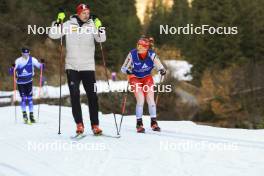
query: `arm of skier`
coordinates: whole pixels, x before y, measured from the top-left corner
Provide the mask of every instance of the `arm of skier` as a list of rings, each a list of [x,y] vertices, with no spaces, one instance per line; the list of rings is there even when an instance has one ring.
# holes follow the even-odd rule
[[[51,28],[50,28],[48,36],[52,39],[59,39],[65,35],[65,30],[63,29],[68,29],[68,21],[67,21],[61,25],[61,21],[62,23],[65,17],[65,13],[62,11],[60,11],[57,16],[57,20],[53,22]]]
[[[14,70],[17,70],[18,67],[20,63],[19,64],[19,60],[17,60],[16,60],[14,65],[13,63]]]
[[[102,23],[100,19],[95,16],[92,16],[91,18],[91,22],[94,28],[93,32],[94,31],[98,31],[93,34],[96,42],[105,42],[106,40],[106,34],[105,27],[102,27]]]
[[[32,60],[33,66],[38,68],[39,69],[43,68],[42,69],[44,68],[44,63],[40,62],[35,58],[33,56]]]
[[[59,39],[65,35],[65,30],[63,29],[67,29],[68,23],[68,22],[63,23],[62,32],[61,29],[61,25],[59,25],[55,22],[57,21],[55,21],[53,22],[48,34],[49,38],[54,39]]]
[[[152,59],[154,63],[154,65],[156,69],[161,75],[165,75],[166,74],[166,70],[160,60],[158,56],[156,55],[158,54],[153,54]]]
[[[129,53],[124,62],[121,68],[121,72],[125,73],[126,74],[132,74],[131,67],[132,69],[132,58],[131,53]]]

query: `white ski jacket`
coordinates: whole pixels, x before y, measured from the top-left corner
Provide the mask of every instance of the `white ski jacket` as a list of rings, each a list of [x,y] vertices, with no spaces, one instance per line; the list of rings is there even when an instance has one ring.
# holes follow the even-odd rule
[[[60,25],[56,26],[54,21],[51,28],[49,31],[49,37],[52,39],[59,39],[65,35],[66,37],[66,50],[65,69],[70,69],[78,71],[85,71],[89,70],[94,71],[95,69],[95,61],[94,57],[95,51],[95,44],[94,40],[97,42],[102,42],[106,41],[106,37],[105,32],[99,32],[96,28],[94,23],[92,19],[90,19],[80,27],[75,16],[71,16],[69,20],[63,23],[63,30],[62,34]]]

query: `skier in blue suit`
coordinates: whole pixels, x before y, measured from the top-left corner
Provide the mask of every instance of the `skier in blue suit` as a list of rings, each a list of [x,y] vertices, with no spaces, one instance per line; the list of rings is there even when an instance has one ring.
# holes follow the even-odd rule
[[[34,71],[34,67],[36,67],[39,69],[43,69],[44,67],[44,60],[40,60],[42,61],[40,62],[35,58],[30,55],[30,50],[27,48],[22,48],[22,56],[16,59],[14,67],[10,70],[12,74],[15,70],[16,76],[16,81],[20,96],[21,96],[21,107],[23,115],[23,118],[25,123],[34,123],[36,122],[34,118],[33,109],[33,93],[32,91]],[[28,103],[29,109],[29,116],[30,122],[29,122],[28,117],[26,110],[27,103]]]

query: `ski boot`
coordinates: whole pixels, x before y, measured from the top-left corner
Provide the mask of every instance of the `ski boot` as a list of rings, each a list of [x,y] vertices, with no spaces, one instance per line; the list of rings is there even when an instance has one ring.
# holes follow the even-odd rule
[[[30,122],[32,123],[36,123],[36,120],[34,118],[33,112],[30,112]]]
[[[102,135],[102,131],[99,127],[98,125],[92,125],[92,130],[95,136],[96,134],[96,136],[99,135],[97,136]]]
[[[76,134],[79,135],[83,134],[84,132],[84,127],[83,123],[78,123],[77,125]]]
[[[138,133],[145,133],[145,130],[143,126],[143,122],[142,119],[137,119],[137,121],[136,128]]]
[[[158,127],[157,119],[155,118],[151,118],[151,127],[153,131],[156,131],[160,132],[161,130],[159,126]]]
[[[23,113],[23,119],[25,124],[28,124],[28,119],[26,111],[21,112]]]

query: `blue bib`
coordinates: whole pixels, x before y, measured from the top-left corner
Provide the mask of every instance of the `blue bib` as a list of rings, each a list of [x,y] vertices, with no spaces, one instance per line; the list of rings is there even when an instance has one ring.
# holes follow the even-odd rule
[[[137,49],[134,49],[130,52],[132,56],[133,67],[132,72],[136,77],[141,78],[145,77],[152,74],[151,73],[151,72],[154,67],[154,64],[152,58],[151,60],[151,55],[154,54],[154,51],[150,50],[148,51],[147,58],[143,59],[139,59],[139,58],[138,54]]]
[[[23,67],[18,66],[16,70],[17,78],[17,84],[25,84],[31,82],[33,77],[33,67],[32,58],[31,55],[26,65],[22,66]]]

